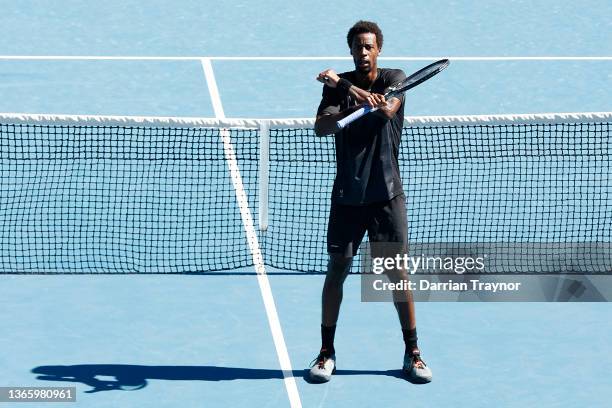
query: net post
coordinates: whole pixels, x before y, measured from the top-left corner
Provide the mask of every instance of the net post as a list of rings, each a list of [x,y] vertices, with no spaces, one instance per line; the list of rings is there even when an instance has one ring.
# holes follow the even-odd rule
[[[268,120],[263,120],[259,122],[259,137],[260,139],[259,160],[259,225],[260,231],[267,231],[268,225],[268,215],[269,179],[269,164],[270,129],[270,124]]]

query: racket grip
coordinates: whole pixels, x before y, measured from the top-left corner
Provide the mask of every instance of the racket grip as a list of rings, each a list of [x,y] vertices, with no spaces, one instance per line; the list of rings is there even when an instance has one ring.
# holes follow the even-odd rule
[[[371,106],[367,105],[363,107],[362,107],[344,118],[338,121],[336,125],[339,131],[340,130],[342,129],[346,126],[352,122],[363,116],[374,109]]]

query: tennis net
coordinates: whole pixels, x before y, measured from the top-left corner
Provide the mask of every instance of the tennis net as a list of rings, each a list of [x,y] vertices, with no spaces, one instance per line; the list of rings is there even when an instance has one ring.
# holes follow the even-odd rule
[[[315,137],[312,120],[216,120],[197,118],[162,118],[2,114],[0,118],[0,273],[194,273],[251,268],[260,264],[295,272],[324,272],[326,268],[326,227],[335,166],[334,137]],[[464,254],[482,251],[497,254],[497,262],[485,271],[500,273],[558,272],[563,273],[612,273],[612,166],[611,113],[561,114],[407,118],[403,131],[400,161],[407,202],[411,252],[434,246]],[[517,252],[529,255],[517,262]]]

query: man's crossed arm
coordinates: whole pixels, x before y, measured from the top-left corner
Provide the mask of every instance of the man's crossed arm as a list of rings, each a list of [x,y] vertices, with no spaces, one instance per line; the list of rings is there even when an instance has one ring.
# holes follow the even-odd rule
[[[397,98],[392,98],[387,101],[383,94],[371,93],[352,84],[348,89],[348,93],[360,104],[349,108],[335,114],[330,114],[318,115],[315,122],[315,132],[317,136],[332,134],[338,131],[336,123],[340,120],[349,115],[364,105],[369,105],[374,108],[378,108],[373,113],[388,119],[392,118],[400,108],[402,102]],[[337,88],[340,78],[333,69],[328,69],[317,75],[317,80],[332,88]]]

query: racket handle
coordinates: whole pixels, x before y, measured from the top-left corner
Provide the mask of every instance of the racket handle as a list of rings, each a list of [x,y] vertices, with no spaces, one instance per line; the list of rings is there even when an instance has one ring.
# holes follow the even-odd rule
[[[352,122],[363,116],[373,110],[372,106],[367,105],[363,107],[362,107],[344,118],[338,121],[336,125],[339,131],[345,127]]]

